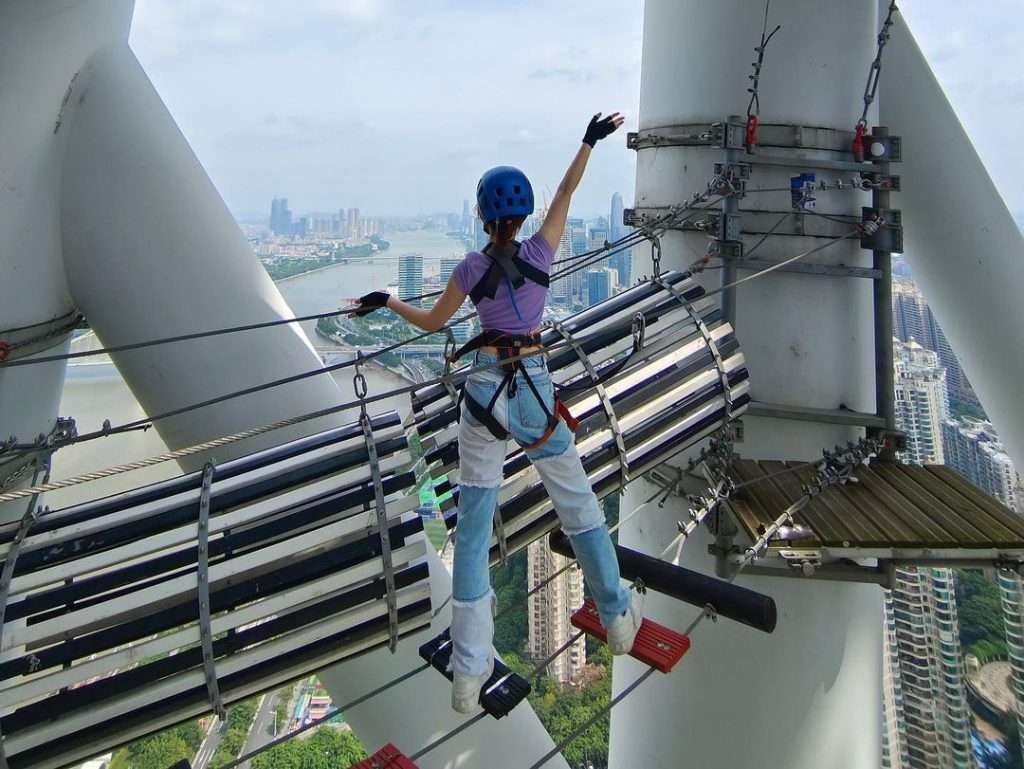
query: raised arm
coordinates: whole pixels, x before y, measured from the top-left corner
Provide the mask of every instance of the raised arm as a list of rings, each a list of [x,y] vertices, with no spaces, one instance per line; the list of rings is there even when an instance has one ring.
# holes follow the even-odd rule
[[[434,306],[427,310],[412,305],[383,291],[375,291],[360,298],[360,307],[351,314],[361,316],[381,308],[386,307],[414,325],[428,332],[440,331],[463,303],[466,296],[453,275],[449,280],[443,293]]]
[[[617,112],[601,120],[601,113],[595,114],[588,125],[581,145],[559,185],[551,202],[540,230],[541,234],[552,250],[556,251],[563,235],[571,199],[581,180],[592,150],[597,141],[606,137],[616,130],[625,119]]]

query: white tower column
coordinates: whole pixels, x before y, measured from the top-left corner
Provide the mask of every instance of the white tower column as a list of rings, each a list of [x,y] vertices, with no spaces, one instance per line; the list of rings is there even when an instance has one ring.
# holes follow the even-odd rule
[[[1024,467],[1024,408],[1020,407],[1024,373],[1024,305],[1021,301],[1021,288],[1024,284],[1024,238],[902,17],[898,15],[887,50],[880,92],[880,118],[904,139],[904,160],[899,166],[903,186],[898,198],[903,208],[908,261],[919,286],[1017,467]]]
[[[670,677],[655,677],[612,713],[611,765],[617,769],[636,766],[729,769],[760,767],[867,769],[879,766],[881,747],[882,590],[874,586],[741,576],[736,582],[774,597],[779,611],[778,629],[770,636],[724,620],[699,627],[690,652]],[[872,289],[869,280],[776,272],[737,289],[737,333],[747,359],[754,402],[874,412]],[[764,4],[740,0],[647,0],[645,8],[640,117],[640,131],[718,121],[746,111],[751,64],[761,34]],[[774,0],[768,26],[783,25],[768,49],[760,83],[761,122],[851,130],[860,114],[864,82],[874,54],[878,20],[874,5],[828,0]],[[636,207],[675,206],[705,187],[724,151],[708,147],[661,147],[638,151]],[[823,449],[863,434],[861,430],[834,424],[746,416],[738,451],[747,458],[815,459]],[[623,544],[656,555],[676,535],[675,521],[686,516],[684,499],[637,516],[621,533]],[[674,231],[663,238],[663,266],[683,270],[705,253],[706,238]],[[697,609],[648,593],[646,614],[680,630],[696,617]],[[825,242],[809,237],[771,236],[758,251],[759,259],[780,260]],[[812,256],[812,261],[870,267],[870,256],[853,237]],[[849,191],[818,193],[819,211],[858,216],[867,196]],[[712,539],[702,528],[683,550],[684,565],[713,574]],[[788,188],[790,177],[812,168],[754,166],[749,188]],[[739,202],[742,210],[790,211],[789,192],[750,194]],[[643,670],[629,659],[615,662],[614,689],[619,692]],[[806,159],[835,156],[815,149],[762,148],[762,153]],[[633,483],[622,508],[628,510],[653,491],[649,484]],[[636,273],[651,272],[647,249],[637,248]],[[720,270],[703,274],[709,289],[719,284]],[[840,173],[818,170],[818,178],[835,179]]]
[[[65,278],[60,235],[60,198],[64,136],[57,126],[64,97],[76,72],[98,47],[127,38],[132,6],[130,1],[61,3],[0,0],[0,141],[0,256],[3,278],[0,282],[0,341],[19,342],[48,329],[38,325],[75,311]],[[0,368],[0,441],[13,436],[27,444],[40,434],[48,434],[55,424],[64,380],[65,364],[57,362],[13,368]],[[6,462],[0,456],[0,490],[7,490],[32,481],[32,468],[26,468],[4,489],[3,482],[23,467],[20,461]],[[33,347],[35,357],[66,351],[67,335],[58,335]],[[0,503],[0,522],[19,517],[26,511],[25,502]],[[34,325],[36,330],[8,331]]]

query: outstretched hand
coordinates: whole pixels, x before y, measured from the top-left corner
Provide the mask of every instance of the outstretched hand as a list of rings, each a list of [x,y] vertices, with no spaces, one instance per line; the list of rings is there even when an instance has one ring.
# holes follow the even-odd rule
[[[359,303],[357,307],[348,314],[351,316],[362,317],[369,314],[374,311],[385,307],[390,296],[387,292],[379,291],[373,291],[359,298]]]
[[[618,112],[614,113],[602,119],[600,111],[592,117],[587,127],[584,137],[582,141],[593,148],[597,141],[605,138],[616,130],[624,121],[624,117]]]

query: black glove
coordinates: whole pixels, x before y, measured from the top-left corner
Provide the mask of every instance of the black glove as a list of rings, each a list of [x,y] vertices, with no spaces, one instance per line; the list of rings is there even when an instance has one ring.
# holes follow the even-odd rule
[[[362,317],[369,314],[378,309],[385,308],[390,295],[386,292],[380,291],[373,291],[359,298],[359,307],[353,311],[354,316]]]
[[[605,138],[617,129],[616,119],[618,116],[618,112],[600,119],[600,112],[591,118],[582,141],[593,148],[597,141]]]

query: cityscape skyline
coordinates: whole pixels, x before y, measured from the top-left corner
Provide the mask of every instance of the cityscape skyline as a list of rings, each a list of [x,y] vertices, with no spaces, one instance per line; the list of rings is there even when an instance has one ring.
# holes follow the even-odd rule
[[[139,0],[131,35],[132,46],[232,211],[243,217],[263,210],[263,202],[286,191],[305,208],[329,210],[339,185],[359,189],[364,208],[385,215],[419,215],[437,199],[459,202],[471,192],[483,170],[507,162],[524,168],[538,191],[555,188],[580,139],[588,116],[598,110],[621,110],[626,116],[625,130],[636,130],[640,79],[641,2],[564,3],[544,10],[546,23],[531,30],[533,44],[524,47],[519,65],[503,74],[503,90],[530,95],[516,100],[515,111],[480,110],[474,102],[455,99],[443,73],[457,73],[462,90],[477,94],[493,84],[493,73],[475,64],[489,54],[487,27],[515,27],[537,7],[535,0],[515,7],[494,5],[469,10],[451,5],[400,6],[385,0],[310,1],[293,11],[254,1],[210,4]],[[1016,117],[1023,117],[1024,51],[1014,43],[1013,0],[992,0],[963,15],[952,0],[905,0],[899,5],[1012,212],[1024,216],[1024,191],[1014,182],[1024,168],[1024,147],[1015,138]],[[635,160],[623,137],[596,152],[576,198],[579,211],[587,216],[604,210],[604,189],[623,189],[633,198]],[[608,17],[615,16],[615,45],[607,44]],[[743,107],[746,83],[737,83],[737,112]],[[1001,66],[992,66],[990,50],[1000,50]],[[427,62],[430,66],[410,67],[410,61]]]

